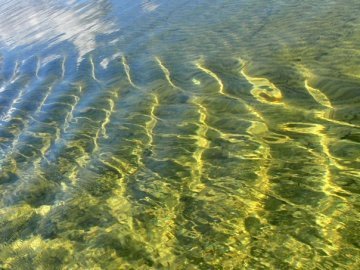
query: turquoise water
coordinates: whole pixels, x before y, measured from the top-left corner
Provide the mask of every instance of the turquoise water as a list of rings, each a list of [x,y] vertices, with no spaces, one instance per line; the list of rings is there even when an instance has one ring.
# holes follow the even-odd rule
[[[2,0],[0,11],[0,269],[292,269],[359,269],[360,241],[359,199],[360,183],[360,2],[356,0],[335,1],[255,0],[190,1],[60,0],[36,1]]]

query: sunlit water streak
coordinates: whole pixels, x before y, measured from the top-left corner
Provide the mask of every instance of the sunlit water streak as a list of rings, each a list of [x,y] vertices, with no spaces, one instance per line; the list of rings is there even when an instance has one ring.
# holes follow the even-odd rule
[[[0,269],[357,269],[359,265],[359,250],[360,110],[359,20],[360,2],[355,0],[341,1],[249,0],[189,1],[142,0],[128,1],[103,0],[0,1]]]

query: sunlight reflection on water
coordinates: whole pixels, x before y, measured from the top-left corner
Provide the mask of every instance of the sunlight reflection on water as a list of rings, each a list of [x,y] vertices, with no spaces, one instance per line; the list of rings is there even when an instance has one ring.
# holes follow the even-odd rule
[[[10,0],[0,6],[0,269],[355,269],[359,259],[359,214],[357,209],[360,174],[360,104],[359,25],[360,2],[352,0],[345,3],[328,0],[322,2],[282,0],[169,1],[161,0],[26,1]]]

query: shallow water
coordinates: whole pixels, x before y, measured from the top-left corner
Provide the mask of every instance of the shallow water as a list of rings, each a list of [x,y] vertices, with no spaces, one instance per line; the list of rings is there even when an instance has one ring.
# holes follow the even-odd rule
[[[0,9],[0,269],[340,269],[359,269],[360,242],[359,199],[360,181],[360,1],[256,0],[175,1],[59,0],[36,1],[2,0]]]

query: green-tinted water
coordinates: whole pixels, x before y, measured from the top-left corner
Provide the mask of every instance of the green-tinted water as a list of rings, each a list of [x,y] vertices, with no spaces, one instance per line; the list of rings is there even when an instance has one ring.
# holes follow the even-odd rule
[[[360,1],[256,0],[177,1],[57,0],[39,1],[1,0],[0,10],[0,269],[303,269],[359,269],[360,232],[359,207],[360,171]]]

